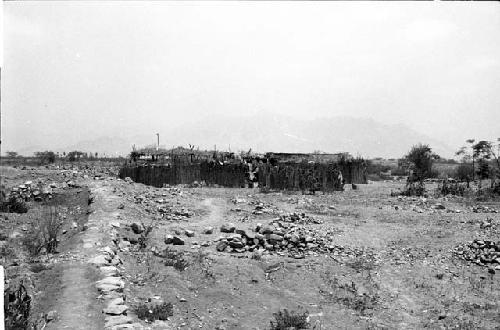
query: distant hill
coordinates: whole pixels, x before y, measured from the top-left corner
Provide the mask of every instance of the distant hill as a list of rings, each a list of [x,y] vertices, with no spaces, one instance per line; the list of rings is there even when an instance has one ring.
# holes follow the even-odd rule
[[[274,151],[285,152],[312,152],[316,150],[332,153],[346,151],[352,154],[371,158],[375,157],[398,158],[402,156],[416,143],[429,143],[434,151],[444,157],[449,158],[453,156],[454,150],[445,144],[431,137],[419,133],[404,125],[386,125],[370,119],[343,117],[322,118],[311,120],[300,120],[286,116],[257,114],[245,116],[230,116],[214,115],[192,121],[192,123],[164,131],[160,131],[160,144],[168,148],[183,145],[193,144],[203,149],[211,149],[216,145],[218,150],[227,150],[238,151],[251,149],[258,152]],[[55,149],[55,151],[66,151],[77,150],[109,155],[128,155],[134,143],[138,148],[155,142],[154,132],[148,135],[140,134],[129,138],[119,137],[102,137],[87,140],[62,148]],[[21,154],[51,148],[26,148],[19,153]]]

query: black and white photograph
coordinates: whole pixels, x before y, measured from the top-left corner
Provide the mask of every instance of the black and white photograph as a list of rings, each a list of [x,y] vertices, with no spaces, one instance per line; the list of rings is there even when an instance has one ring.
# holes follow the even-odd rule
[[[187,330],[500,329],[500,1],[33,1],[13,0],[0,3],[0,292],[0,330]]]

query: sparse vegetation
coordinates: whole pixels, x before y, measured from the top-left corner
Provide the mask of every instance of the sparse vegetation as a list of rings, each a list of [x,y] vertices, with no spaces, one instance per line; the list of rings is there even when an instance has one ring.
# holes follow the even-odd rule
[[[59,218],[55,207],[50,206],[45,208],[41,215],[32,221],[28,230],[23,239],[23,244],[27,249],[29,253],[33,256],[39,255],[44,249],[46,253],[52,253],[56,251],[58,244],[58,236],[63,223]]]

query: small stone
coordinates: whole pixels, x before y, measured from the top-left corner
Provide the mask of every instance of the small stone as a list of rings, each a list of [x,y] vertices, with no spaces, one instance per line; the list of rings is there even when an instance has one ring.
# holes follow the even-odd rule
[[[185,241],[181,238],[177,236],[174,236],[172,242],[173,245],[184,245],[185,243]]]
[[[122,261],[118,255],[115,255],[113,259],[110,262],[110,264],[115,266],[121,264],[122,262]]]
[[[120,228],[120,222],[116,221],[112,221],[111,223],[110,221],[110,226],[116,228]]]
[[[174,239],[174,236],[172,235],[166,235],[164,241],[164,243],[168,245],[168,244],[172,244]]]
[[[233,233],[235,230],[236,229],[234,224],[230,223],[226,223],[228,224],[223,224],[220,229],[221,232],[226,233]]]
[[[130,227],[135,234],[140,234],[145,231],[144,230],[144,229],[142,225],[136,223],[132,223],[130,226]]]
[[[107,246],[101,250],[111,256],[114,256],[115,254],[115,253],[111,247]]]
[[[435,208],[433,209],[439,209],[437,210],[445,209],[445,206],[444,205],[440,203],[436,203],[433,207]]]
[[[207,227],[203,230],[203,234],[208,234],[206,235],[211,234],[212,234],[214,230],[214,228],[212,227]]]
[[[216,247],[217,251],[222,252],[225,250],[228,245],[227,241],[221,241],[217,243]]]
[[[243,242],[236,240],[231,240],[233,241],[229,241],[229,245],[234,248],[239,249],[244,247],[245,245],[244,246]]]
[[[119,298],[114,298],[109,301],[108,306],[108,307],[112,305],[123,305],[124,303],[123,297],[117,297]]]
[[[237,229],[236,228],[235,233],[241,235],[243,237],[247,236],[246,235],[246,234],[245,230],[241,229]]]
[[[195,236],[195,232],[191,230],[185,230],[185,235],[189,237],[193,237]]]
[[[57,311],[53,310],[54,311],[50,311],[46,314],[45,318],[47,322],[49,322],[56,319],[57,317]]]
[[[274,227],[270,226],[265,226],[261,228],[260,227],[259,233],[262,234],[272,234],[274,230]]]

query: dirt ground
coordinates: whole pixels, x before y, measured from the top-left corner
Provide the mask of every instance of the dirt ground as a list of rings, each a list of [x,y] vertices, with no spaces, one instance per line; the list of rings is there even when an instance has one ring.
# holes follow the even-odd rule
[[[14,246],[14,255],[1,256],[12,284],[22,278],[29,278],[33,295],[32,320],[55,310],[57,316],[46,325],[50,329],[104,329],[105,316],[101,311],[105,304],[94,284],[103,276],[87,261],[107,245],[116,250],[121,260],[118,267],[125,284],[123,292],[131,319],[127,328],[172,329],[269,329],[274,313],[284,309],[308,313],[310,329],[500,329],[500,263],[480,265],[460,258],[457,247],[477,239],[496,242],[500,240],[500,217],[498,213],[473,212],[472,207],[481,205],[500,210],[499,201],[479,202],[470,198],[454,197],[430,197],[426,198],[392,197],[390,192],[402,187],[404,183],[378,182],[329,194],[305,195],[281,192],[262,193],[257,189],[196,188],[184,187],[155,188],[81,170],[44,169],[22,170],[3,167],[1,174],[7,188],[35,179],[61,184],[71,178],[79,186],[58,188],[54,196],[65,219],[57,254],[29,258],[22,246],[23,227],[42,205],[30,201],[28,214],[1,213],[1,229],[7,236],[1,246]],[[228,248],[218,251],[219,238],[231,235],[220,231],[222,224],[232,223],[239,230],[252,233],[259,223],[263,226],[294,213],[312,222],[297,225],[312,236],[322,238],[328,246],[324,251],[312,249],[298,256],[287,250],[258,249],[235,252]],[[173,315],[166,320],[150,323],[138,319],[135,309],[142,304],[153,306],[162,302],[173,303]],[[185,245],[165,244],[167,234],[180,238]],[[134,234],[134,227],[152,227],[150,234]],[[184,263],[173,266],[166,261],[173,255]],[[32,271],[34,264],[44,264],[43,270]],[[213,232],[205,234],[207,227],[213,227]],[[492,225],[483,226],[485,219]]]

